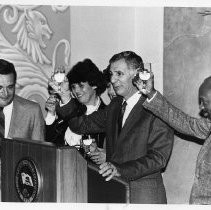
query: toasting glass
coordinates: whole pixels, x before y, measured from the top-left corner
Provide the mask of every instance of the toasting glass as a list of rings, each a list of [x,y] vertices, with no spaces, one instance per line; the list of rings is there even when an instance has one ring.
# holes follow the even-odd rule
[[[83,137],[82,140],[82,145],[83,143],[82,147],[83,145],[85,155],[89,155],[90,153],[90,146],[94,140],[95,139],[92,139],[90,135],[85,135],[84,139]]]
[[[55,80],[59,85],[59,90],[60,92],[61,88],[60,86],[63,81],[64,81],[65,75],[65,67],[64,66],[60,66],[56,68],[54,72],[54,75],[53,76]]]
[[[144,67],[142,70],[141,67],[138,71],[139,77],[143,82],[146,82],[150,77],[150,72],[152,71],[151,67],[151,63],[144,63]]]

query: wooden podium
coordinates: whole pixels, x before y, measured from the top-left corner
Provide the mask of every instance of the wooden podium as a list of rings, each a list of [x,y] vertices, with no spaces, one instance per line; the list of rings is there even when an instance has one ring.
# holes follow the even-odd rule
[[[108,182],[105,182],[101,175],[98,172],[98,167],[95,165],[86,161],[80,153],[73,147],[57,147],[53,144],[47,142],[31,141],[19,139],[3,139],[1,142],[1,196],[3,202],[63,202],[86,203],[129,203],[130,198],[129,189],[129,185],[121,179],[115,178]]]
[[[28,202],[34,201],[37,202],[87,202],[87,169],[87,163],[75,148],[70,147],[68,148],[58,148],[52,144],[43,142],[22,140],[10,140],[4,139],[1,144],[1,151],[2,173],[1,177],[2,183],[2,201],[13,202],[23,201]]]

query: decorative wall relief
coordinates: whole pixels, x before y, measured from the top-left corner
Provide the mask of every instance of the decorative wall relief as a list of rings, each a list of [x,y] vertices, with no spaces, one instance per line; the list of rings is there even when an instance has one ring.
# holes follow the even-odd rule
[[[63,62],[66,67],[70,67],[70,41],[64,38],[53,42],[52,41],[53,36],[56,36],[57,31],[52,31],[52,24],[48,20],[48,12],[43,13],[42,7],[50,7],[55,16],[69,11],[69,6],[45,6],[35,5],[31,6],[11,5],[0,5],[0,14],[2,18],[0,25],[0,58],[8,60],[14,64],[17,72],[17,80],[16,93],[21,96],[39,102],[44,110],[44,103],[48,97],[47,84],[49,78],[53,72],[56,65],[57,56],[59,47],[63,45]],[[53,50],[47,55],[47,50],[50,45]]]
[[[183,25],[181,29],[179,26],[174,28],[180,33],[175,35],[170,38],[172,39],[164,43],[164,47],[166,48],[170,46],[176,42],[177,41],[181,41],[182,39],[189,38],[198,38],[206,35],[211,32],[211,10],[199,8],[192,8],[194,9],[187,8],[187,10],[189,10],[186,15],[186,17],[180,17],[181,20],[183,18],[185,26]],[[192,21],[193,21],[194,18],[196,22],[197,20],[197,27],[193,25]],[[195,17],[193,16],[192,12],[195,12]],[[182,10],[184,10],[184,8],[179,9]]]
[[[210,71],[210,67],[211,31],[211,12],[210,8],[166,8],[165,11],[164,26],[165,24],[164,43],[164,67],[166,70],[163,75],[167,78],[164,85],[165,93],[171,97],[177,97],[177,102],[179,107],[180,105],[178,98],[182,99],[184,95],[180,94],[187,86],[188,82],[192,84],[196,90],[195,103],[197,110],[197,97],[198,87],[204,79],[206,74]],[[190,100],[190,104],[187,104],[185,108],[189,110],[193,107],[193,103]],[[169,78],[169,76],[174,77],[174,83]],[[194,113],[195,107],[191,109]],[[197,75],[197,78],[193,77],[193,75]],[[179,88],[176,84],[180,84]]]

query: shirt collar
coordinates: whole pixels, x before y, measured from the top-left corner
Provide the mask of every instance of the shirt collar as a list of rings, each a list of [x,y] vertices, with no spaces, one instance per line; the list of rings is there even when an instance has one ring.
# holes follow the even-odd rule
[[[131,96],[131,97],[126,100],[127,104],[127,105],[132,106],[133,106],[137,103],[141,96],[140,92],[138,90],[136,93]],[[123,102],[125,101],[124,99]]]
[[[4,113],[7,112],[13,108],[13,100],[11,103],[3,108],[3,111]]]
[[[100,105],[100,101],[101,102],[99,97],[98,96],[96,105],[86,105],[87,109],[86,114],[88,115],[95,111],[97,111]]]

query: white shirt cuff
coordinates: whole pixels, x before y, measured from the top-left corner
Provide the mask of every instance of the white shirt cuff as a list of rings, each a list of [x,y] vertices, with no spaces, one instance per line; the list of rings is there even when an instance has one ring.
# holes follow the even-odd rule
[[[46,118],[45,119],[46,125],[50,125],[53,124],[56,119],[56,115],[51,114],[53,113],[48,112]]]

